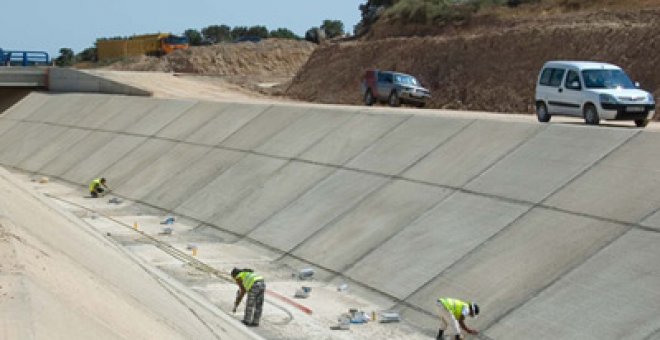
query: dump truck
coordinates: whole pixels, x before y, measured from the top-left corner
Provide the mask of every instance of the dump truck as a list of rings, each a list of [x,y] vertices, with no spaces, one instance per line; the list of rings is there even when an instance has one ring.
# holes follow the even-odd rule
[[[126,39],[104,40],[97,40],[96,44],[98,57],[99,61],[124,58],[126,57],[146,55],[155,56],[160,56],[165,55],[179,49],[186,49],[190,46],[187,38],[178,36],[168,33],[154,34],[138,35]]]

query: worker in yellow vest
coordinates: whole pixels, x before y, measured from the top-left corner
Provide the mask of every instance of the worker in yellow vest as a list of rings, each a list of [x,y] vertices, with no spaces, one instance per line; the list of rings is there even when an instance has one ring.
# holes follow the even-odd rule
[[[107,189],[109,189],[106,184],[106,179],[104,178],[96,178],[90,183],[89,187],[90,193],[93,198],[98,198],[100,193],[101,194]]]
[[[234,268],[231,273],[239,288],[234,305],[233,312],[235,313],[243,298],[246,293],[248,294],[244,316],[242,322],[249,327],[258,327],[262,312],[265,290],[266,288],[263,277],[260,276],[254,273],[252,269],[242,269]]]
[[[439,298],[436,302],[441,323],[437,339],[444,339],[446,329],[449,336],[454,335],[456,339],[462,339],[461,329],[465,330],[468,334],[478,335],[478,331],[471,329],[464,323],[467,316],[474,318],[476,318],[479,313],[479,306],[474,302],[469,303],[457,299],[447,298]]]

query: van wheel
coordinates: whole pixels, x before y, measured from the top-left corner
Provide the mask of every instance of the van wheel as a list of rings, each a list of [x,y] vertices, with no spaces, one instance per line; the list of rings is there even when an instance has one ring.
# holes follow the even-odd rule
[[[551,117],[548,113],[547,107],[546,107],[545,103],[541,102],[536,104],[536,112],[538,121],[541,122],[545,123],[550,121]]]
[[[399,107],[401,104],[401,102],[397,92],[393,90],[389,97],[388,102],[390,106],[395,107]]]
[[[637,127],[646,127],[648,125],[649,121],[648,119],[638,119],[634,121]]]
[[[368,106],[372,106],[374,104],[375,100],[375,99],[373,96],[371,89],[368,89],[365,94],[364,97],[364,104]]]
[[[589,125],[598,125],[600,121],[596,108],[592,105],[590,104],[584,107],[584,115],[585,123]]]

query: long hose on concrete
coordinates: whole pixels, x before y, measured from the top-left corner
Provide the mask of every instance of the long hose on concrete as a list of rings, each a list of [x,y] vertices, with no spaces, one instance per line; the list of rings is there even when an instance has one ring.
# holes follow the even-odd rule
[[[224,281],[232,283],[234,282],[230,275],[224,273],[212,267],[192,256],[174,247],[168,243],[161,241],[154,237],[128,224],[98,211],[60,197],[51,194],[45,193],[46,196],[99,215],[134,232],[139,234],[151,242],[155,246],[174,258],[179,260],[202,272],[208,273]],[[304,306],[299,304],[294,301],[271,290],[265,292],[297,308],[307,314],[312,314],[312,310]],[[266,301],[271,305],[285,313],[287,316],[283,322],[276,322],[268,321],[272,324],[277,325],[285,325],[291,322],[294,318],[292,313],[287,309],[279,305],[272,302]]]

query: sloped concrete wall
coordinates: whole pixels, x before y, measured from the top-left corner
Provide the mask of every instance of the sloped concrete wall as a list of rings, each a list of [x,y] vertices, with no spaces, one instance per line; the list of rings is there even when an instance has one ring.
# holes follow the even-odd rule
[[[53,67],[49,69],[48,78],[48,89],[53,92],[67,92],[119,94],[138,96],[151,96],[150,92],[131,86],[106,79],[74,69]]]
[[[118,194],[182,215],[238,236],[240,242],[281,252],[281,263],[316,266],[320,277],[333,282],[351,282],[355,290],[389,302],[409,321],[433,334],[437,326],[434,301],[442,295],[478,301],[484,313],[472,324],[483,331],[481,337],[495,339],[616,338],[647,339],[659,333],[660,279],[657,262],[660,250],[654,242],[660,235],[660,133],[635,129],[532,123],[422,115],[404,111],[355,108],[330,109],[320,106],[246,105],[73,94],[54,95],[32,94],[0,118],[0,164],[53,176],[84,186],[93,178],[103,174]]]

